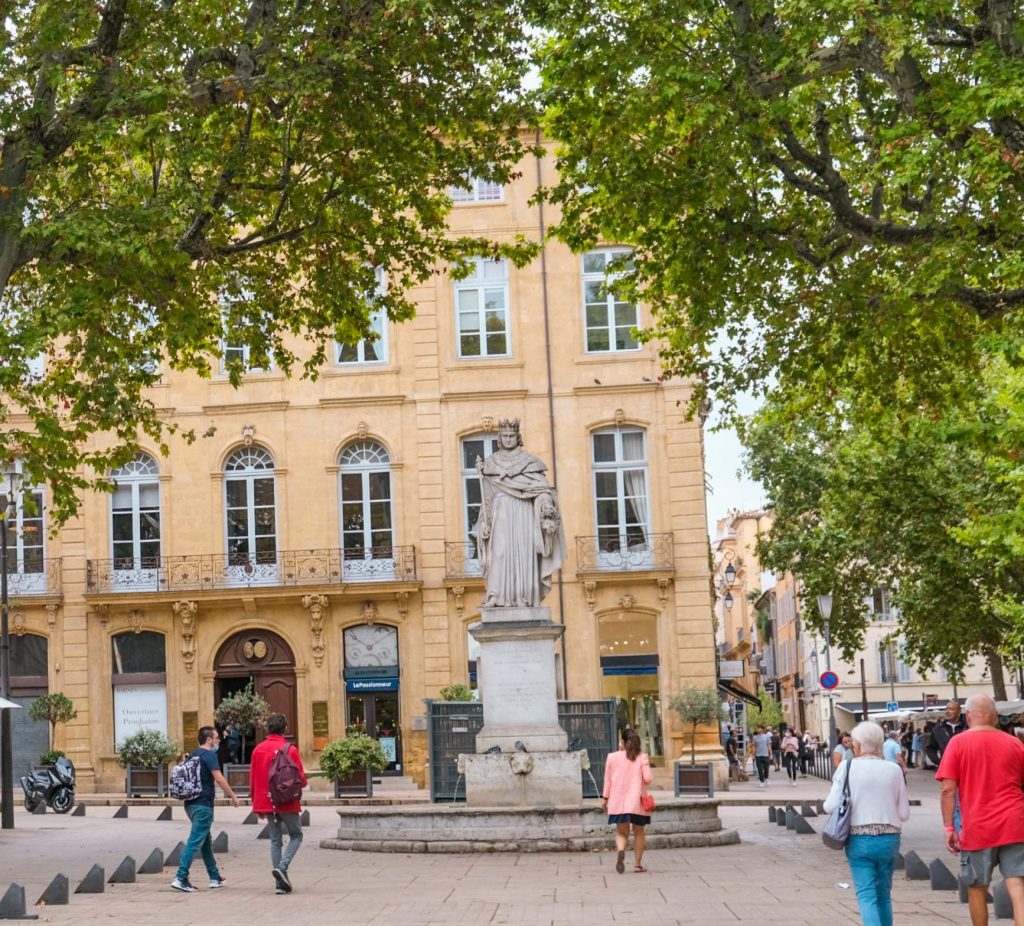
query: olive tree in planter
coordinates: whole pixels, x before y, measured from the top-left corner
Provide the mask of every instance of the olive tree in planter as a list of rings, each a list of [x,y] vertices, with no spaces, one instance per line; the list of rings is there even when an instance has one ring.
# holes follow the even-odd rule
[[[677,761],[675,794],[706,794],[713,797],[714,789],[713,762],[696,764],[696,731],[699,726],[718,726],[726,716],[716,686],[701,687],[689,685],[669,700],[669,705],[683,723],[691,727],[691,761],[688,767]]]
[[[118,761],[126,770],[126,794],[130,797],[137,797],[144,794],[165,797],[167,793],[168,774],[167,767],[179,754],[178,745],[167,740],[160,731],[145,729],[132,734],[116,746]]]
[[[49,725],[49,740],[50,750],[40,756],[39,763],[42,767],[54,764],[58,758],[64,756],[63,751],[53,749],[57,724],[69,722],[77,717],[77,712],[71,700],[61,692],[57,692],[39,696],[33,700],[28,709],[28,717],[34,721],[47,721]]]
[[[237,794],[244,796],[248,795],[249,779],[249,766],[244,761],[246,754],[246,740],[255,737],[257,728],[263,725],[271,712],[269,703],[259,694],[254,691],[253,681],[251,677],[246,687],[225,697],[215,709],[215,721],[225,729],[234,726],[241,736],[241,752],[242,764],[226,764],[224,774],[230,785]]]
[[[320,753],[320,771],[335,783],[335,797],[350,794],[372,796],[372,774],[382,772],[389,764],[388,758],[377,740],[365,734],[357,733],[328,743]]]
[[[440,700],[450,702],[469,702],[473,700],[473,693],[469,686],[464,684],[458,683],[441,688],[439,694]]]

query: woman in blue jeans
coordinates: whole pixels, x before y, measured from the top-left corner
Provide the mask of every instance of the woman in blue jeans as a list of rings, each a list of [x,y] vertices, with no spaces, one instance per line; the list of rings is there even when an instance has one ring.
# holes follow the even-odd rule
[[[892,878],[900,843],[901,824],[909,818],[909,801],[903,772],[899,765],[883,760],[884,733],[878,724],[867,720],[852,730],[853,757],[846,759],[835,771],[831,791],[823,807],[830,813],[841,805],[844,780],[850,777],[851,833],[845,849],[857,895],[862,922],[867,926],[893,926],[891,890]]]

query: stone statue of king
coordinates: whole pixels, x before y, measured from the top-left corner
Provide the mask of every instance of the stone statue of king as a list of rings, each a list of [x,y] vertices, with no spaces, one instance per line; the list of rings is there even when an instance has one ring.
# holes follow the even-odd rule
[[[499,421],[499,448],[484,460],[477,458],[476,465],[482,484],[482,503],[478,520],[472,532],[477,538],[485,584],[484,608],[538,608],[551,589],[551,577],[565,559],[566,546],[555,489],[546,481],[546,464],[523,449],[518,418]]]

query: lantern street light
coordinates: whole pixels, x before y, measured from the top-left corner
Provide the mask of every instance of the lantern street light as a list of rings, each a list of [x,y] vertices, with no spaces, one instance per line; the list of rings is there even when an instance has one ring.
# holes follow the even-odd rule
[[[16,517],[16,498],[20,489],[21,475],[13,459],[8,459],[3,465],[3,479],[5,494],[0,531],[0,698],[9,703],[11,693],[8,582],[8,538],[12,533],[12,522]],[[13,787],[12,722],[10,708],[4,707],[0,712],[0,777],[2,781],[0,792],[0,829],[14,829]]]

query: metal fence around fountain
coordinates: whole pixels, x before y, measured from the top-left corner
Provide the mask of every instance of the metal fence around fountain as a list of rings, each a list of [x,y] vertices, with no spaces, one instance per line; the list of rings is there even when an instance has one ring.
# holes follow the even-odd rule
[[[476,735],[483,726],[483,705],[478,702],[456,702],[427,700],[428,728],[428,748],[430,759],[430,794],[432,802],[461,802],[466,800],[465,789],[457,770],[458,754],[475,752]],[[600,797],[606,757],[618,748],[615,708],[616,698],[593,701],[558,701],[558,715],[560,724],[567,734],[570,743],[588,751],[591,769],[581,774],[584,798]]]

